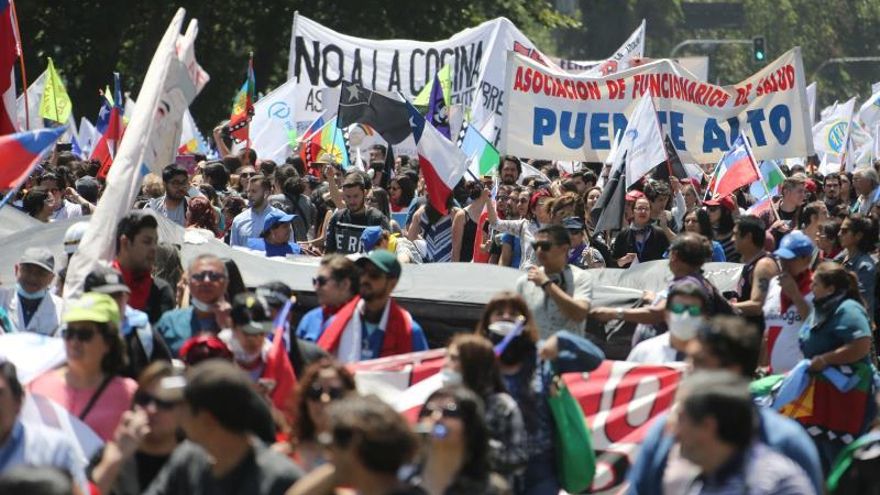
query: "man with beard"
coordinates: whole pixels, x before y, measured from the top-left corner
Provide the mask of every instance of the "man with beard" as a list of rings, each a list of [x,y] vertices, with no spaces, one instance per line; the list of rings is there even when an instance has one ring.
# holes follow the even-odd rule
[[[342,185],[342,197],[346,207],[338,209],[331,218],[327,228],[325,244],[325,253],[353,254],[361,251],[361,234],[366,227],[379,225],[386,230],[390,230],[389,221],[378,209],[365,206],[365,196],[366,186],[363,176],[357,172],[352,172],[347,175]]]
[[[248,183],[246,192],[251,207],[243,211],[233,219],[230,234],[230,245],[247,247],[249,238],[260,237],[266,218],[271,211],[283,216],[284,212],[268,204],[268,199],[272,191],[271,179],[259,174],[251,177]]]
[[[186,226],[186,214],[187,206],[186,194],[189,184],[187,171],[175,164],[167,165],[163,170],[162,176],[165,192],[163,196],[149,200],[145,208],[149,208],[181,226]]]
[[[359,295],[343,306],[317,341],[318,346],[345,363],[425,350],[428,346],[422,329],[409,313],[397,304],[390,296],[401,275],[401,266],[394,254],[385,250],[375,250],[367,256],[358,259],[356,264],[361,270],[359,285]]]
[[[824,192],[824,202],[830,215],[836,215],[838,211],[839,206],[843,205],[843,207],[848,209],[848,205],[844,205],[840,198],[840,176],[835,174],[830,174],[825,177],[823,190]]]
[[[499,171],[499,176],[502,184],[507,185],[516,185],[522,173],[522,167],[518,158],[512,155],[507,155],[503,157]]]
[[[111,265],[122,274],[123,280],[130,290],[128,305],[135,309],[146,312],[151,324],[157,322],[163,313],[175,307],[174,291],[167,281],[151,275],[155,264],[158,248],[158,221],[152,214],[143,210],[134,210],[127,215],[118,223],[116,235],[116,247],[117,257]]]

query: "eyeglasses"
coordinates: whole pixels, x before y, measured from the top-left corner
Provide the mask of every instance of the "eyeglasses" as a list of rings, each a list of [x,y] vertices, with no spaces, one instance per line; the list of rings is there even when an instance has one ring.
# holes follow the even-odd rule
[[[199,282],[211,281],[211,282],[224,280],[227,277],[223,274],[218,272],[208,271],[202,271],[204,272],[195,273],[191,275],[191,280]]]
[[[496,199],[498,201],[507,201],[511,198],[508,196],[497,196]]]
[[[175,402],[163,400],[144,392],[137,392],[134,397],[134,403],[139,406],[145,408],[149,406],[152,402],[159,409],[167,411],[173,409],[176,404]]]
[[[434,405],[427,405],[423,407],[419,414],[420,419],[425,417],[434,416],[438,413],[440,414],[442,418],[461,418],[462,414],[456,403],[448,403],[444,406]]]
[[[95,331],[90,328],[83,328],[81,329],[68,327],[63,329],[61,335],[64,340],[77,340],[83,343],[89,342],[93,339],[95,335]]]
[[[542,250],[549,250],[553,247],[553,243],[550,241],[534,241],[530,243],[532,247],[535,251]]]
[[[255,173],[247,172],[245,173],[238,174],[241,179],[247,179],[256,175]]]
[[[328,283],[331,279],[331,278],[322,275],[313,278],[312,281],[313,286],[318,287],[322,287]]]
[[[686,312],[692,316],[700,316],[702,311],[701,307],[697,305],[687,305],[679,303],[675,303],[668,305],[670,311],[675,314],[682,314],[686,313]]]
[[[645,211],[649,211],[649,208],[647,207],[641,206],[643,207],[636,207],[635,206],[634,211],[644,212]]]
[[[322,401],[322,399],[326,397],[330,401],[340,400],[346,394],[346,389],[339,387],[322,387],[319,383],[315,383],[306,390],[306,398],[313,401]]]

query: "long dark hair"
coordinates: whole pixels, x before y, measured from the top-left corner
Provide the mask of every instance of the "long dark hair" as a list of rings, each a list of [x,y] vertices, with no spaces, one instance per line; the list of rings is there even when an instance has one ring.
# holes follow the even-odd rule
[[[99,334],[104,340],[108,348],[107,353],[101,358],[100,368],[105,374],[113,376],[121,374],[127,365],[128,361],[126,350],[126,345],[122,338],[118,325],[112,322],[104,323],[94,323],[99,330]]]
[[[390,202],[390,198],[388,193],[384,188],[374,186],[371,190],[370,193],[372,197],[372,206],[380,211],[386,218],[391,219]]]
[[[720,209],[721,215],[719,219],[718,226],[714,230],[718,235],[731,233],[734,227],[734,220],[732,212],[728,209],[721,205]]]
[[[841,265],[835,262],[830,261],[826,261],[819,264],[813,275],[814,279],[818,280],[825,286],[833,288],[835,293],[843,292],[846,299],[851,299],[859,302],[862,306],[868,308],[858,289],[858,281],[854,273],[847,270]]]
[[[486,338],[480,335],[470,334],[457,334],[448,345],[448,348],[457,347],[463,384],[484,399],[495,393],[507,392],[501,377],[499,366],[492,343]]]
[[[486,480],[489,475],[489,431],[485,421],[485,410],[481,399],[471,390],[463,386],[455,385],[441,388],[430,395],[424,405],[438,399],[450,399],[455,403],[460,414],[460,418],[464,426],[463,436],[466,444],[464,449],[465,457],[459,474],[471,479],[480,480]]]
[[[486,305],[477,325],[475,333],[487,338],[489,337],[489,328],[491,316],[497,309],[510,308],[518,312],[525,317],[526,322],[522,333],[527,336],[532,343],[537,343],[539,339],[539,334],[532,314],[527,304],[521,296],[511,291],[502,291],[494,296]]]
[[[710,241],[714,239],[714,233],[709,216],[707,211],[698,207],[694,207],[684,215],[684,219],[687,219],[688,215],[695,214],[698,226],[699,233],[710,240]],[[722,222],[723,220],[723,213],[722,215]]]
[[[396,182],[401,189],[401,195],[399,201],[396,202],[395,206],[404,208],[409,206],[415,196],[416,190],[416,185],[407,174],[398,174],[389,182]]]
[[[293,438],[297,442],[316,441],[316,427],[308,412],[307,397],[307,392],[314,384],[323,370],[330,369],[334,371],[342,382],[344,388],[350,392],[355,391],[355,384],[353,376],[344,366],[329,358],[322,358],[307,367],[296,388],[294,403],[294,410],[295,420],[293,426]]]

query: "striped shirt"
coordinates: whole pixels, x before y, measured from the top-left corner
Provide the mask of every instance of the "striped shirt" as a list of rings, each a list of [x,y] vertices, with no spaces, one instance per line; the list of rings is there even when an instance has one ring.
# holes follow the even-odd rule
[[[433,224],[430,225],[426,214],[421,217],[422,234],[426,243],[428,256],[427,257],[428,262],[452,262],[452,233],[453,217],[456,210],[450,210],[449,214],[442,217]]]

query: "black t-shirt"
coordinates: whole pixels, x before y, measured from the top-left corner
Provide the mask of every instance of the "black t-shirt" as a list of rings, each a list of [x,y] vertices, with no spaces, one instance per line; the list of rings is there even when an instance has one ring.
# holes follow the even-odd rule
[[[138,451],[135,455],[135,462],[137,469],[138,485],[143,489],[149,486],[149,485],[159,472],[171,456],[170,455],[163,455],[157,456],[148,454]]]
[[[369,207],[359,213],[353,214],[347,209],[338,210],[330,219],[325,238],[325,252],[334,253],[349,254],[361,252],[361,235],[364,229],[369,226],[379,226],[390,231],[389,220],[377,209]]]

